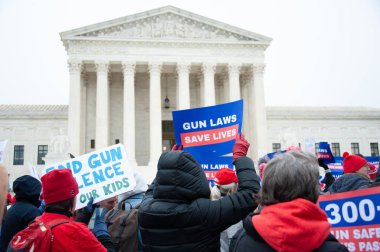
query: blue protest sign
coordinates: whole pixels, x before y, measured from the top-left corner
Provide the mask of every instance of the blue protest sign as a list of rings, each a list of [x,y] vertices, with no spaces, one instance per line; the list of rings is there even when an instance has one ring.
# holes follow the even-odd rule
[[[213,181],[215,177],[215,173],[220,170],[218,169],[225,168],[233,168],[232,160],[232,156],[211,157],[207,157],[201,156],[200,157],[194,156],[194,158],[198,161],[205,173],[207,178],[211,183],[213,186]]]
[[[212,156],[216,157],[224,155],[232,152],[232,148],[234,144],[236,135],[241,132],[242,121],[243,117],[243,100],[239,100],[234,102],[207,107],[175,111],[172,112],[175,135],[177,145],[183,145],[184,149],[196,157],[208,157]]]
[[[335,163],[335,159],[331,152],[330,145],[326,142],[321,142],[319,143],[318,152],[318,158],[319,158],[323,159],[325,164],[331,163]]]
[[[125,148],[122,144],[118,144],[102,149],[59,163],[46,166],[41,173],[45,174],[55,169],[63,169],[67,168],[71,169],[74,177],[78,183],[79,193],[77,196],[76,209],[79,209],[85,206],[90,198],[94,198],[94,203],[110,198],[129,191],[133,190],[136,185],[132,170],[130,168]]]
[[[330,195],[321,196],[319,200],[319,205],[326,213],[328,217],[328,220],[332,227],[331,231],[335,237],[351,251],[375,251],[379,248],[380,228],[380,186],[372,188]]]

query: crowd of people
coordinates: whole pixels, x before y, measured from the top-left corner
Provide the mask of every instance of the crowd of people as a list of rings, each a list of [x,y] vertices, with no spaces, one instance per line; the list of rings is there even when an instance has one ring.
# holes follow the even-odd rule
[[[15,199],[7,199],[6,167],[0,166],[0,209],[6,209],[6,202],[12,205],[8,211],[0,211],[1,226],[0,235],[0,251],[13,251],[24,248],[34,251],[178,251],[285,251],[349,251],[330,232],[330,226],[326,213],[316,204],[320,195],[356,190],[380,185],[380,175],[379,170],[372,179],[369,175],[370,165],[362,156],[345,153],[343,163],[344,175],[335,180],[328,167],[321,159],[297,149],[290,149],[271,158],[263,157],[259,162],[259,174],[257,174],[252,159],[247,156],[249,144],[243,135],[238,134],[232,152],[234,169],[222,168],[216,174],[212,188],[201,166],[191,154],[182,150],[182,146],[174,146],[172,150],[162,153],[157,165],[157,173],[155,179],[149,186],[136,171],[134,175],[137,182],[135,190],[94,205],[92,200],[82,209],[75,211],[76,197],[79,191],[77,183],[70,169],[56,169],[41,177],[41,181],[28,175],[17,178],[13,184]],[[319,178],[320,166],[325,170],[325,187],[321,189]]]

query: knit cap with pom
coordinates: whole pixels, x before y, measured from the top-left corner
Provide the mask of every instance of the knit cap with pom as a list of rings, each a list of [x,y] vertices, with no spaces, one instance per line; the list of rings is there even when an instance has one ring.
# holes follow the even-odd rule
[[[361,157],[356,155],[349,155],[349,153],[348,152],[344,152],[343,155],[344,160],[343,161],[343,166],[344,174],[350,173],[354,173],[367,164],[367,161]]]

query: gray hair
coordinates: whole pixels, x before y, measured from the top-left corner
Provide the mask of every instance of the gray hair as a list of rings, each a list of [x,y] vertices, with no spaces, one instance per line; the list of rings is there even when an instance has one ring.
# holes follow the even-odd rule
[[[302,198],[310,201],[316,203],[318,199],[320,191],[319,180],[319,166],[316,157],[310,154],[299,151],[291,151],[277,156],[270,161],[268,163],[264,171],[264,174],[262,182],[262,187],[259,193],[256,197],[258,201],[261,205],[269,205],[283,202],[287,202],[298,198]]]

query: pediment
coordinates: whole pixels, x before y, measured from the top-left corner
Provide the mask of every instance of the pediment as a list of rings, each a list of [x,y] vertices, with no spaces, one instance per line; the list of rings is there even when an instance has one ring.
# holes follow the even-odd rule
[[[133,15],[69,31],[61,33],[61,38],[64,40],[68,39],[83,38],[109,39],[124,40],[135,39],[144,40],[160,40],[213,41],[250,42],[261,42],[268,43],[272,40],[267,37],[254,33],[217,21],[192,13],[170,6],[165,7]]]

